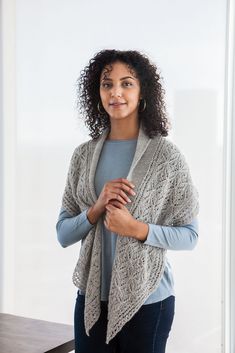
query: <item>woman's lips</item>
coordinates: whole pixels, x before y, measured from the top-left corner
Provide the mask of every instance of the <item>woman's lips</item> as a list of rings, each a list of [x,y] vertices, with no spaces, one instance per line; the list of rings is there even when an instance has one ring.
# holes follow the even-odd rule
[[[126,104],[127,103],[113,103],[115,104],[110,104],[110,106],[114,108],[118,108]]]

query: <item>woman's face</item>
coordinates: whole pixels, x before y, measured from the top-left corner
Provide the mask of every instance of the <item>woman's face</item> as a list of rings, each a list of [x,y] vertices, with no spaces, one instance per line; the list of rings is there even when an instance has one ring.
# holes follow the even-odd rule
[[[112,67],[109,65],[104,68],[101,74],[100,83],[100,95],[102,104],[105,110],[108,114],[110,118],[115,120],[126,119],[138,119],[138,107],[141,96],[140,93],[140,83],[134,71],[130,69],[127,65],[121,62],[116,62],[112,64]]]

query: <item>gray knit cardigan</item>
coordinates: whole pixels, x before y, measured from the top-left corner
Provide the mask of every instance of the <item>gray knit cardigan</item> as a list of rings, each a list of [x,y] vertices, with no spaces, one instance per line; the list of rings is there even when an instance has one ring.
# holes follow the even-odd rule
[[[131,196],[132,203],[126,205],[133,217],[143,222],[164,225],[182,225],[190,223],[199,212],[198,193],[192,182],[188,166],[184,157],[175,144],[159,134],[151,139],[145,133],[141,124],[140,127],[135,154],[127,178],[135,184],[136,196]],[[137,312],[149,296],[158,287],[164,271],[166,250],[145,244],[138,240],[118,234],[117,239],[115,257],[113,265],[108,302],[108,320],[106,338],[107,344]],[[75,150],[71,159],[65,188],[62,200],[62,205],[73,217],[92,205],[97,201],[97,197],[94,186],[94,181],[96,168],[103,144],[109,133],[109,128],[106,128],[98,139],[88,141],[79,145]],[[101,258],[102,216],[82,241],[79,258],[73,273],[73,283],[85,293],[85,310],[84,314],[85,328],[87,335],[100,316],[101,280]]]

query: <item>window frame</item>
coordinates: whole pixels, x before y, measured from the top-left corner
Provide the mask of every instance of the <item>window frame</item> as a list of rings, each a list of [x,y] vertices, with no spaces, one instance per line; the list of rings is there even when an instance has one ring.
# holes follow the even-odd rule
[[[235,350],[235,264],[235,219],[233,216],[235,213],[235,123],[234,121],[235,111],[234,107],[235,103],[235,47],[234,43],[235,37],[235,0],[227,0],[226,23],[226,41],[225,64],[224,121],[223,168],[223,220],[222,259],[223,263],[222,274],[222,353],[233,353]]]

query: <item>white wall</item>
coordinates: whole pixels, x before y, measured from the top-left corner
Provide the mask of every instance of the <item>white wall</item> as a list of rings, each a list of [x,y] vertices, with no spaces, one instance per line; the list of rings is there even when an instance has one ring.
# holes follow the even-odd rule
[[[200,241],[194,252],[168,252],[174,270],[176,291],[176,315],[168,345],[168,353],[219,353],[221,348],[221,275],[222,221],[222,187],[223,107],[226,0],[179,0],[174,2],[164,1],[126,2],[122,0],[115,4],[108,1],[68,1],[56,0],[46,1],[16,0],[16,36],[15,40],[16,96],[16,121],[15,142],[17,146],[16,167],[15,219],[10,220],[15,223],[14,245],[15,259],[11,285],[15,288],[13,298],[7,295],[7,285],[5,291],[4,306],[17,314],[72,324],[76,289],[71,280],[73,269],[76,264],[80,243],[63,250],[56,239],[55,225],[59,212],[69,161],[75,146],[88,139],[88,133],[82,121],[77,119],[75,108],[75,83],[80,71],[95,52],[104,48],[136,49],[142,50],[158,64],[165,82],[167,104],[173,126],[170,136],[182,150],[190,166],[192,176],[200,194]]]

